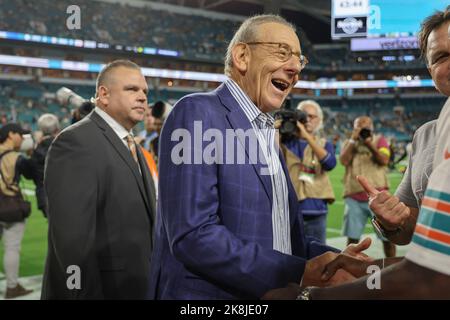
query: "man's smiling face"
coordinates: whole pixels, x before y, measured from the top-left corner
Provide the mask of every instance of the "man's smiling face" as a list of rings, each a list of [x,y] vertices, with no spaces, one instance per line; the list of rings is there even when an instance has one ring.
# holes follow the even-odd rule
[[[450,34],[449,36],[450,21],[447,21],[438,28],[432,31],[428,37],[426,57],[428,64],[428,68],[437,89],[443,94],[450,97]]]
[[[247,73],[245,77],[246,85],[246,91],[250,98],[259,108],[262,112],[270,112],[281,108],[283,102],[290,92],[298,80],[298,76],[301,69],[300,61],[299,57],[301,53],[299,40],[295,32],[288,26],[278,23],[271,22],[263,24],[258,27],[258,34],[255,41],[262,44],[249,44],[250,54]],[[286,53],[290,50],[293,54],[285,61]]]

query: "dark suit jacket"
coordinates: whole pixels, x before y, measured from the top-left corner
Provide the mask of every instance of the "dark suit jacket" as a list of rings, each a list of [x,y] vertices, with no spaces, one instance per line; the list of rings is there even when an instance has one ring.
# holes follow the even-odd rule
[[[138,152],[142,175],[130,152],[110,126],[97,113],[92,112],[89,116],[63,131],[54,141],[47,156],[44,182],[48,198],[48,218],[49,222],[48,243],[48,251],[42,291],[42,299],[144,299],[148,289],[150,260],[152,251],[152,233],[155,211],[155,188],[144,158]],[[81,273],[81,289],[68,289],[67,282],[72,285],[76,285],[75,272],[66,272],[71,265],[79,266]]]
[[[272,188],[270,176],[261,174],[262,163],[249,163],[249,143],[240,138],[232,145],[235,150],[237,144],[245,145],[246,159],[245,164],[236,164],[236,152],[230,164],[227,160],[220,164],[177,164],[173,157],[179,142],[172,138],[175,133],[190,133],[183,135],[183,142],[190,140],[188,149],[183,150],[183,156],[194,161],[194,153],[205,149],[215,139],[206,139],[198,145],[193,141],[203,132],[197,132],[196,125],[201,124],[204,133],[212,128],[225,138],[227,130],[252,129],[250,122],[224,84],[213,92],[189,95],[178,102],[165,122],[160,141],[158,219],[157,220],[154,256],[152,260],[152,283],[148,298],[165,299],[257,299],[269,290],[285,286],[290,282],[299,283],[308,259],[333,249],[304,236],[302,216],[298,214],[298,202],[283,159],[281,159],[289,190],[289,206],[292,256],[273,250],[272,213]],[[223,159],[227,159],[228,149],[223,142]]]
[[[43,212],[44,216],[47,216],[47,201],[44,186],[44,173],[45,161],[48,151],[53,140],[53,136],[46,136],[37,146],[34,151],[30,159],[33,167],[33,181],[36,187],[36,197],[38,209],[39,209]]]

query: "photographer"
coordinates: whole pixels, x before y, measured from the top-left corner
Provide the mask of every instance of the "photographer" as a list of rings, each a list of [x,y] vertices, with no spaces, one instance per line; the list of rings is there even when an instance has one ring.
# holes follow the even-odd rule
[[[145,112],[144,123],[144,128],[135,138],[135,142],[139,145],[144,156],[155,184],[155,190],[157,195],[158,187],[158,171],[157,167],[158,153],[158,147],[159,137],[164,119],[156,118],[153,114],[153,107],[149,106]]]
[[[60,126],[58,118],[52,114],[43,114],[38,120],[38,127],[42,134],[43,135],[35,149],[31,157],[31,159],[33,166],[33,179],[36,189],[37,206],[43,213],[46,218],[47,216],[47,209],[46,196],[43,184],[44,182],[44,170],[46,157],[51,144],[56,136],[60,131]]]
[[[318,103],[311,100],[307,100],[300,103],[296,109],[304,113],[299,115],[300,121],[296,121],[296,136],[289,137],[282,129],[281,134],[282,141],[285,147],[282,147],[291,180],[296,191],[299,202],[300,211],[303,216],[306,235],[318,239],[322,243],[326,244],[326,218],[328,211],[328,205],[334,202],[335,197],[327,172],[333,169],[336,165],[336,160],[333,145],[318,134],[323,125],[323,113]]]
[[[90,100],[87,100],[77,94],[70,89],[65,87],[62,87],[56,91],[56,98],[57,102],[63,106],[69,106],[73,108],[72,115],[71,124],[75,124],[81,120],[94,110],[95,106],[94,102]]]
[[[30,214],[31,209],[25,201],[17,199],[22,199],[19,182],[22,175],[28,178],[32,178],[32,167],[30,161],[19,153],[23,140],[23,135],[30,133],[23,129],[20,125],[13,123],[9,123],[0,128],[0,189],[2,209],[2,215],[0,218],[0,227],[3,231],[2,239],[4,247],[4,267],[7,287],[5,295],[6,300],[29,294],[33,290],[27,290],[18,283],[19,266],[21,245],[25,229],[26,217]]]
[[[389,187],[387,176],[387,167],[390,156],[389,145],[386,139],[381,135],[375,135],[372,119],[366,116],[362,116],[355,119],[354,124],[354,129],[350,139],[344,142],[340,158],[341,163],[345,166],[344,185],[345,210],[344,217],[343,233],[348,239],[348,244],[358,242],[364,230],[368,218],[372,218],[373,214],[369,208],[369,199],[367,194],[358,181],[356,176],[362,176],[366,177],[369,183],[374,186],[379,191],[387,191]],[[391,257],[395,256],[395,245],[383,238],[384,250],[386,257]]]
[[[80,106],[73,110],[72,114],[72,118],[71,122],[72,124],[76,123],[81,120],[94,110],[95,106],[91,101],[84,101]]]
[[[165,119],[164,112],[162,112],[161,108],[165,109],[167,105],[161,101],[157,101],[154,105],[149,107],[145,114],[144,123],[144,129],[139,134],[136,142],[142,146],[146,150],[150,152],[153,158],[157,161],[158,155],[158,147],[159,137],[162,127],[163,123]]]

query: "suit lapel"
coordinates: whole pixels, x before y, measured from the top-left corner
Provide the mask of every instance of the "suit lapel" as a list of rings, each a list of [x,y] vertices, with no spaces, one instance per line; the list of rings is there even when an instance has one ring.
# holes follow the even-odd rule
[[[225,84],[223,84],[217,89],[217,93],[222,104],[226,106],[231,111],[227,114],[227,118],[233,129],[243,129],[245,133],[250,132],[252,136],[252,141],[257,141],[256,135],[250,122],[246,115],[229,91]],[[269,175],[262,175],[261,173],[267,170],[267,165],[264,167],[259,158],[260,155],[263,155],[260,144],[258,143],[258,161],[255,163],[251,163],[255,171],[262,183],[265,191],[270,200],[273,201],[271,180]],[[250,158],[249,143],[245,143],[245,135],[237,135],[241,144],[244,148],[249,162],[252,157]]]
[[[107,123],[93,110],[89,116],[99,127],[102,131],[107,140],[108,140],[119,155],[121,159],[125,162],[131,171],[135,178],[139,188],[141,195],[143,199],[148,212],[151,212],[149,205],[147,196],[142,177],[137,164],[134,160],[130,152],[117,135]]]

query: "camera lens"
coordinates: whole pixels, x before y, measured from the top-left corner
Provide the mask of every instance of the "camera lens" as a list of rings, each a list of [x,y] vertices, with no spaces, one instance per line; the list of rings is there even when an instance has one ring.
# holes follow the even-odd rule
[[[364,140],[370,137],[372,133],[370,132],[372,131],[366,128],[362,128],[364,129],[361,129],[360,133],[360,137],[363,141]]]

